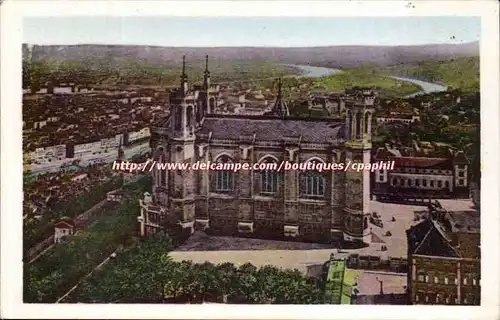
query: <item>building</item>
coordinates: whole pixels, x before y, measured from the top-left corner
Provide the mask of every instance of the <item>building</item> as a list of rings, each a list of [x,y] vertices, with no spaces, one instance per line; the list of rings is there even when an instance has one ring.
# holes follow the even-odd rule
[[[399,123],[412,124],[410,123],[420,122],[420,116],[417,114],[406,113],[403,113],[399,114],[390,114],[377,116],[376,119],[377,124]]]
[[[408,272],[408,285],[411,304],[439,304],[462,305],[480,305],[480,216],[478,211],[467,211],[449,212],[439,207],[439,203],[430,205],[429,216],[423,221],[407,230],[409,271]]]
[[[341,94],[321,92],[313,92],[309,94],[308,104],[309,110],[322,111],[327,111],[329,115],[342,115],[345,111],[345,96]]]
[[[114,190],[116,191],[111,191],[107,193],[107,201],[112,202],[121,202],[123,198],[124,194],[121,190]]]
[[[385,147],[377,149],[376,153],[374,157],[374,162],[381,161],[394,161],[394,170],[376,170],[373,175],[372,195],[379,199],[396,199],[400,200],[419,199],[442,198],[469,198],[470,163],[462,151],[447,150],[438,154],[425,154],[419,151],[418,147],[408,150],[399,149],[386,145]]]
[[[195,228],[208,229],[215,233],[233,235],[245,234],[255,237],[274,237],[315,241],[336,241],[371,242],[371,235],[368,225],[370,175],[368,171],[360,172],[353,171],[305,172],[291,171],[279,172],[275,169],[264,171],[237,171],[230,170],[208,171],[153,171],[154,182],[152,203],[141,202],[140,226],[142,235],[148,235],[165,228],[176,228],[190,235]],[[208,66],[205,71],[203,85],[191,89],[188,84],[184,61],[180,87],[170,97],[171,114],[152,125],[151,147],[155,161],[193,164],[198,161],[226,164],[235,163],[254,165],[277,165],[282,161],[305,163],[360,162],[369,162],[371,151],[371,121],[374,108],[375,96],[373,92],[353,97],[346,101],[346,120],[314,119],[292,117],[284,100],[280,88],[272,112],[261,116],[219,115],[212,112],[216,95],[211,88]]]
[[[62,218],[61,220],[54,224],[54,243],[60,243],[63,239],[64,237],[73,235],[75,232],[75,224],[71,219],[67,218]]]

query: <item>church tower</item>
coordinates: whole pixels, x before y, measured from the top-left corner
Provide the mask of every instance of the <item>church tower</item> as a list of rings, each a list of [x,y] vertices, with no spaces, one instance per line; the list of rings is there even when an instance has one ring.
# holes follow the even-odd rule
[[[350,167],[346,170],[345,183],[345,203],[344,228],[344,240],[358,242],[371,243],[371,232],[368,226],[369,215],[370,187],[370,171],[361,171],[353,170],[352,165],[355,163],[370,163],[371,145],[371,124],[375,101],[376,99],[374,91],[370,89],[361,89],[346,102],[346,130],[345,135],[346,141],[345,145],[346,149],[345,164]]]
[[[167,161],[171,163],[192,165],[195,161],[195,146],[196,106],[198,99],[198,91],[190,90],[188,84],[186,72],[186,62],[184,55],[180,88],[172,93],[170,98],[171,116],[168,136],[168,142],[166,150],[167,154]],[[181,227],[182,231],[189,234],[193,232],[194,224],[195,204],[194,200],[195,190],[195,178],[194,171],[188,170],[179,170],[160,173],[158,174],[166,174],[166,191],[168,195],[167,204],[167,224]]]

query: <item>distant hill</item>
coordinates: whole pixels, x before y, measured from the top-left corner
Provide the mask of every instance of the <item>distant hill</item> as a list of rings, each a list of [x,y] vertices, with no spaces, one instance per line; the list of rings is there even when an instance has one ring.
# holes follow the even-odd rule
[[[179,64],[184,54],[193,62],[202,60],[206,54],[218,60],[237,60],[264,61],[297,64],[307,64],[330,67],[345,68],[357,67],[361,64],[372,64],[384,66],[428,60],[444,60],[479,56],[479,42],[461,44],[440,44],[409,46],[341,46],[290,48],[248,47],[170,47],[119,45],[34,45],[29,53],[23,50],[25,57],[29,54],[34,61],[45,60],[52,60],[61,61],[65,60],[88,61],[106,61],[112,64],[122,60],[134,60],[153,65]]]

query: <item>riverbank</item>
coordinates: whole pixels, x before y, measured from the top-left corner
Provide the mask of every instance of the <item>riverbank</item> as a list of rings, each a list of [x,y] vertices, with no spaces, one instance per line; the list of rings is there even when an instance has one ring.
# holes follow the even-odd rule
[[[317,85],[313,90],[325,90],[342,92],[346,87],[359,86],[371,86],[376,87],[382,96],[397,97],[409,97],[422,94],[445,91],[447,87],[443,85],[410,78],[386,75],[367,68],[357,68],[341,70],[332,68],[303,65],[287,65],[299,69],[303,72],[299,77],[315,78]]]

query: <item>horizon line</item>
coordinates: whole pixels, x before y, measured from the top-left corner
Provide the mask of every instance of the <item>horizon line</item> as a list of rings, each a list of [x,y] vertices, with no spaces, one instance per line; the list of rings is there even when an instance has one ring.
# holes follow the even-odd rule
[[[22,42],[22,45],[41,46],[92,46],[90,45],[99,46],[137,46],[159,48],[185,48],[189,49],[194,48],[206,48],[210,49],[223,48],[255,48],[264,49],[266,48],[271,49],[275,48],[284,49],[293,49],[316,48],[339,47],[413,47],[437,45],[455,45],[480,44],[479,40],[474,41],[457,43],[436,43],[414,44],[337,44],[327,45],[305,46],[247,46],[243,45],[235,46],[184,46],[162,45],[135,44],[101,43],[83,43],[61,44],[53,43],[55,44],[39,44]]]

